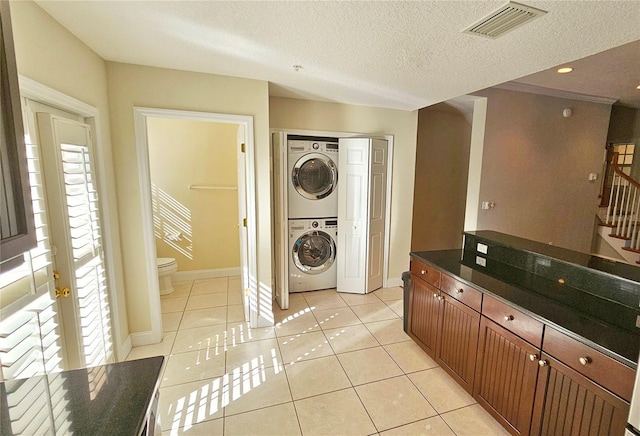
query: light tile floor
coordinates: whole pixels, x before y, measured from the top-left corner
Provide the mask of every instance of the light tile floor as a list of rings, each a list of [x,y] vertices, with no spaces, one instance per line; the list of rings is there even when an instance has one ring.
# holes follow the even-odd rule
[[[382,289],[367,295],[342,294],[332,290],[291,294],[289,311],[274,307],[275,327],[251,329],[244,323],[239,276],[176,283],[172,294],[162,297],[164,336],[161,344],[133,348],[128,360],[162,354],[167,357],[160,388],[160,410],[163,435],[474,435],[505,435],[509,434],[404,333],[402,321],[402,287]]]

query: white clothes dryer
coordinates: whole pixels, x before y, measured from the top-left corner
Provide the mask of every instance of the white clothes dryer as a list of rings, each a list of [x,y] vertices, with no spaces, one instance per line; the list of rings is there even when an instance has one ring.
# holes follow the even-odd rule
[[[294,136],[290,135],[287,142],[288,192],[288,219],[306,219],[336,217],[338,208],[337,195],[338,171],[338,138]]]
[[[325,219],[289,220],[289,292],[299,292],[335,288],[337,283],[336,261],[337,218]]]

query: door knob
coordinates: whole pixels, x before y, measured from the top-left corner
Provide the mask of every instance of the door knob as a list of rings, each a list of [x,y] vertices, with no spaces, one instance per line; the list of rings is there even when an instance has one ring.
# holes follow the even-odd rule
[[[60,298],[61,297],[65,297],[63,298],[69,297],[70,293],[70,289],[67,287],[61,289],[57,287],[55,289],[55,295],[56,299]]]

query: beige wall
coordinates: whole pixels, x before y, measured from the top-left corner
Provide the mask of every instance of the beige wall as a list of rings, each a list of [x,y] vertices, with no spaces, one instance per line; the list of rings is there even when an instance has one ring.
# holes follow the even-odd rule
[[[114,150],[120,220],[128,224],[122,228],[122,241],[125,282],[128,290],[127,297],[131,332],[147,332],[152,327],[148,305],[149,286],[145,272],[145,262],[144,241],[142,235],[142,213],[141,202],[150,200],[140,198],[139,181],[133,114],[133,106],[253,116],[254,124],[256,183],[258,278],[261,292],[271,292],[271,224],[269,154],[269,111],[267,82],[254,80],[108,62],[107,69],[112,135]],[[270,317],[271,301],[261,301],[258,309]]]
[[[478,210],[478,230],[489,229],[584,252],[590,252],[594,220],[597,209],[600,180],[593,182],[588,181],[589,172],[601,174],[611,106],[607,105],[490,88],[477,94],[488,97],[487,115],[483,154],[480,201],[495,201],[494,210]],[[567,119],[562,116],[563,108],[572,108],[574,114]]]
[[[148,118],[147,123],[150,166],[157,257],[175,257],[179,271],[189,271],[240,267],[240,256],[238,226],[238,190],[204,190],[188,189],[189,185],[228,187],[237,186],[237,125],[177,119]]]
[[[18,70],[19,74],[99,109],[100,136],[102,148],[100,157],[106,171],[103,175],[106,181],[103,192],[108,207],[105,212],[110,230],[107,235],[113,261],[112,267],[115,271],[115,283],[111,283],[115,288],[119,304],[114,308],[120,315],[116,327],[116,346],[121,345],[128,336],[129,331],[127,323],[125,289],[122,277],[122,263],[120,252],[118,213],[113,167],[113,159],[108,106],[106,65],[104,61],[33,2],[11,2],[12,20]]]
[[[411,247],[412,251],[417,251],[462,248],[462,231],[464,224],[471,131],[471,126],[465,116],[445,103],[419,110],[418,122],[415,180]]]
[[[411,234],[412,207],[416,143],[417,111],[405,111],[341,104],[272,97],[269,105],[270,127],[274,129],[294,129],[354,133],[373,135],[389,134],[394,136],[394,148],[391,203],[389,279],[400,283],[402,272],[408,270]]]

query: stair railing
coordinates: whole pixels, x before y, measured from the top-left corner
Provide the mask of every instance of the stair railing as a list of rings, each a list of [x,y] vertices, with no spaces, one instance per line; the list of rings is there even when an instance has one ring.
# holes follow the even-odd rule
[[[609,201],[604,224],[612,228],[611,236],[629,240],[628,248],[635,251],[640,249],[640,239],[638,235],[639,228],[638,223],[638,218],[640,215],[640,183],[625,173],[618,164],[618,153],[613,152],[609,164],[612,171],[612,180]]]

